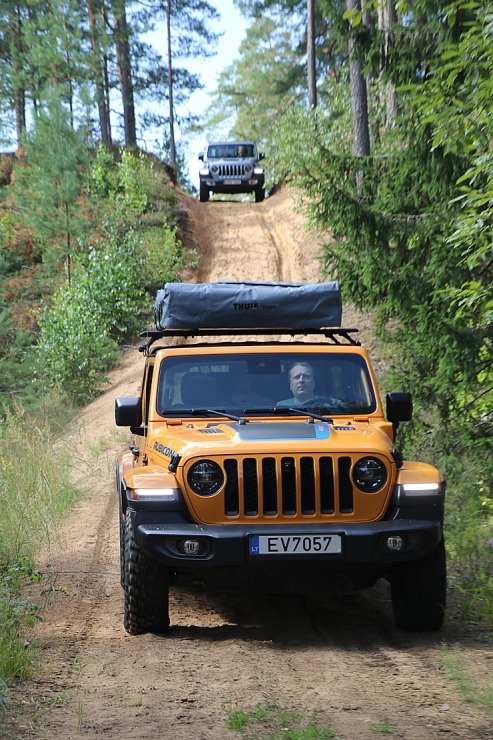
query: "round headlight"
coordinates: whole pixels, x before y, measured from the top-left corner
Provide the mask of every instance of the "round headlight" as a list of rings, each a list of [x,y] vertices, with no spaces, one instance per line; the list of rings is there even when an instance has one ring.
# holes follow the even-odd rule
[[[253,169],[253,165],[249,164],[246,164],[244,167],[245,174],[249,175],[250,174],[252,173]]]
[[[212,165],[210,168],[211,173],[216,174],[219,172],[219,168],[218,165]]]
[[[372,493],[378,491],[385,485],[387,478],[387,471],[385,466],[380,460],[370,457],[359,459],[355,465],[353,471],[353,479],[356,486],[365,493]]]
[[[222,486],[224,478],[222,470],[218,464],[210,460],[203,460],[192,465],[188,473],[188,482],[192,491],[200,495],[205,496],[215,494]]]

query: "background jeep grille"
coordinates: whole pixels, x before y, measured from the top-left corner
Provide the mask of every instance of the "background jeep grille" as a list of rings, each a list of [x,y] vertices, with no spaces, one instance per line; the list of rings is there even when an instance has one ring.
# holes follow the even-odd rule
[[[354,500],[353,488],[350,477],[351,458],[347,456],[336,457],[326,456],[314,457],[313,456],[293,456],[234,459],[224,459],[224,467],[226,474],[226,482],[224,494],[224,514],[231,517],[244,516],[312,516],[317,514],[332,515],[336,513],[352,513],[354,509]],[[297,495],[297,480],[300,488]]]
[[[241,164],[224,164],[222,165],[218,165],[218,175],[221,177],[245,177],[245,165]]]

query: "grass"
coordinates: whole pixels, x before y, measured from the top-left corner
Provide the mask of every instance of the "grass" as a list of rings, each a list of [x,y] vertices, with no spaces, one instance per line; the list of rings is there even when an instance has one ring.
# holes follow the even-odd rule
[[[28,675],[35,660],[35,651],[32,645],[23,639],[23,635],[41,615],[39,606],[20,597],[21,587],[27,581],[40,579],[34,565],[35,550],[43,543],[48,543],[56,536],[57,524],[61,517],[74,504],[78,493],[70,481],[70,454],[63,442],[56,438],[45,419],[39,423],[19,406],[14,413],[8,414],[0,424],[0,709],[5,702],[10,686]]]
[[[466,667],[459,647],[450,648],[446,645],[442,652],[441,659],[448,678],[455,686],[464,702],[475,705],[493,714],[493,683],[490,679],[485,681],[484,685],[479,685],[477,680],[469,672]]]
[[[370,732],[374,734],[380,734],[387,735],[392,734],[393,730],[393,726],[390,722],[386,721],[381,721],[370,727]]]
[[[335,733],[330,729],[322,726],[316,722],[316,712],[298,711],[283,708],[276,704],[264,704],[248,710],[230,707],[226,727],[231,730],[249,738],[257,740],[279,740],[283,739],[292,740],[329,740],[335,737]]]

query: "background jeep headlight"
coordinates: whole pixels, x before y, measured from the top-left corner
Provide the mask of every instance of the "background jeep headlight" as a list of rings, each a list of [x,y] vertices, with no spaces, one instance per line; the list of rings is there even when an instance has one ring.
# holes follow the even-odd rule
[[[245,174],[248,175],[252,173],[253,167],[251,164],[246,164],[244,167]]]
[[[215,494],[221,487],[224,480],[224,476],[222,470],[218,464],[210,460],[203,460],[193,464],[190,469],[187,476],[190,487],[195,493],[205,496]]]
[[[364,492],[370,493],[378,491],[385,485],[387,478],[387,471],[384,464],[378,459],[370,457],[366,457],[359,460],[355,465],[353,469],[353,479],[356,486]]]
[[[212,165],[210,168],[210,172],[213,174],[217,174],[219,172],[219,168],[218,165]]]

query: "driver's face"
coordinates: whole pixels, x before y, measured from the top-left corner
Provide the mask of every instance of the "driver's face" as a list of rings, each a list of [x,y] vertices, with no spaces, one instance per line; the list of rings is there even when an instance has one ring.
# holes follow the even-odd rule
[[[315,383],[313,371],[309,365],[297,364],[290,370],[290,387],[294,397],[300,400],[308,400],[313,397],[314,393]]]

